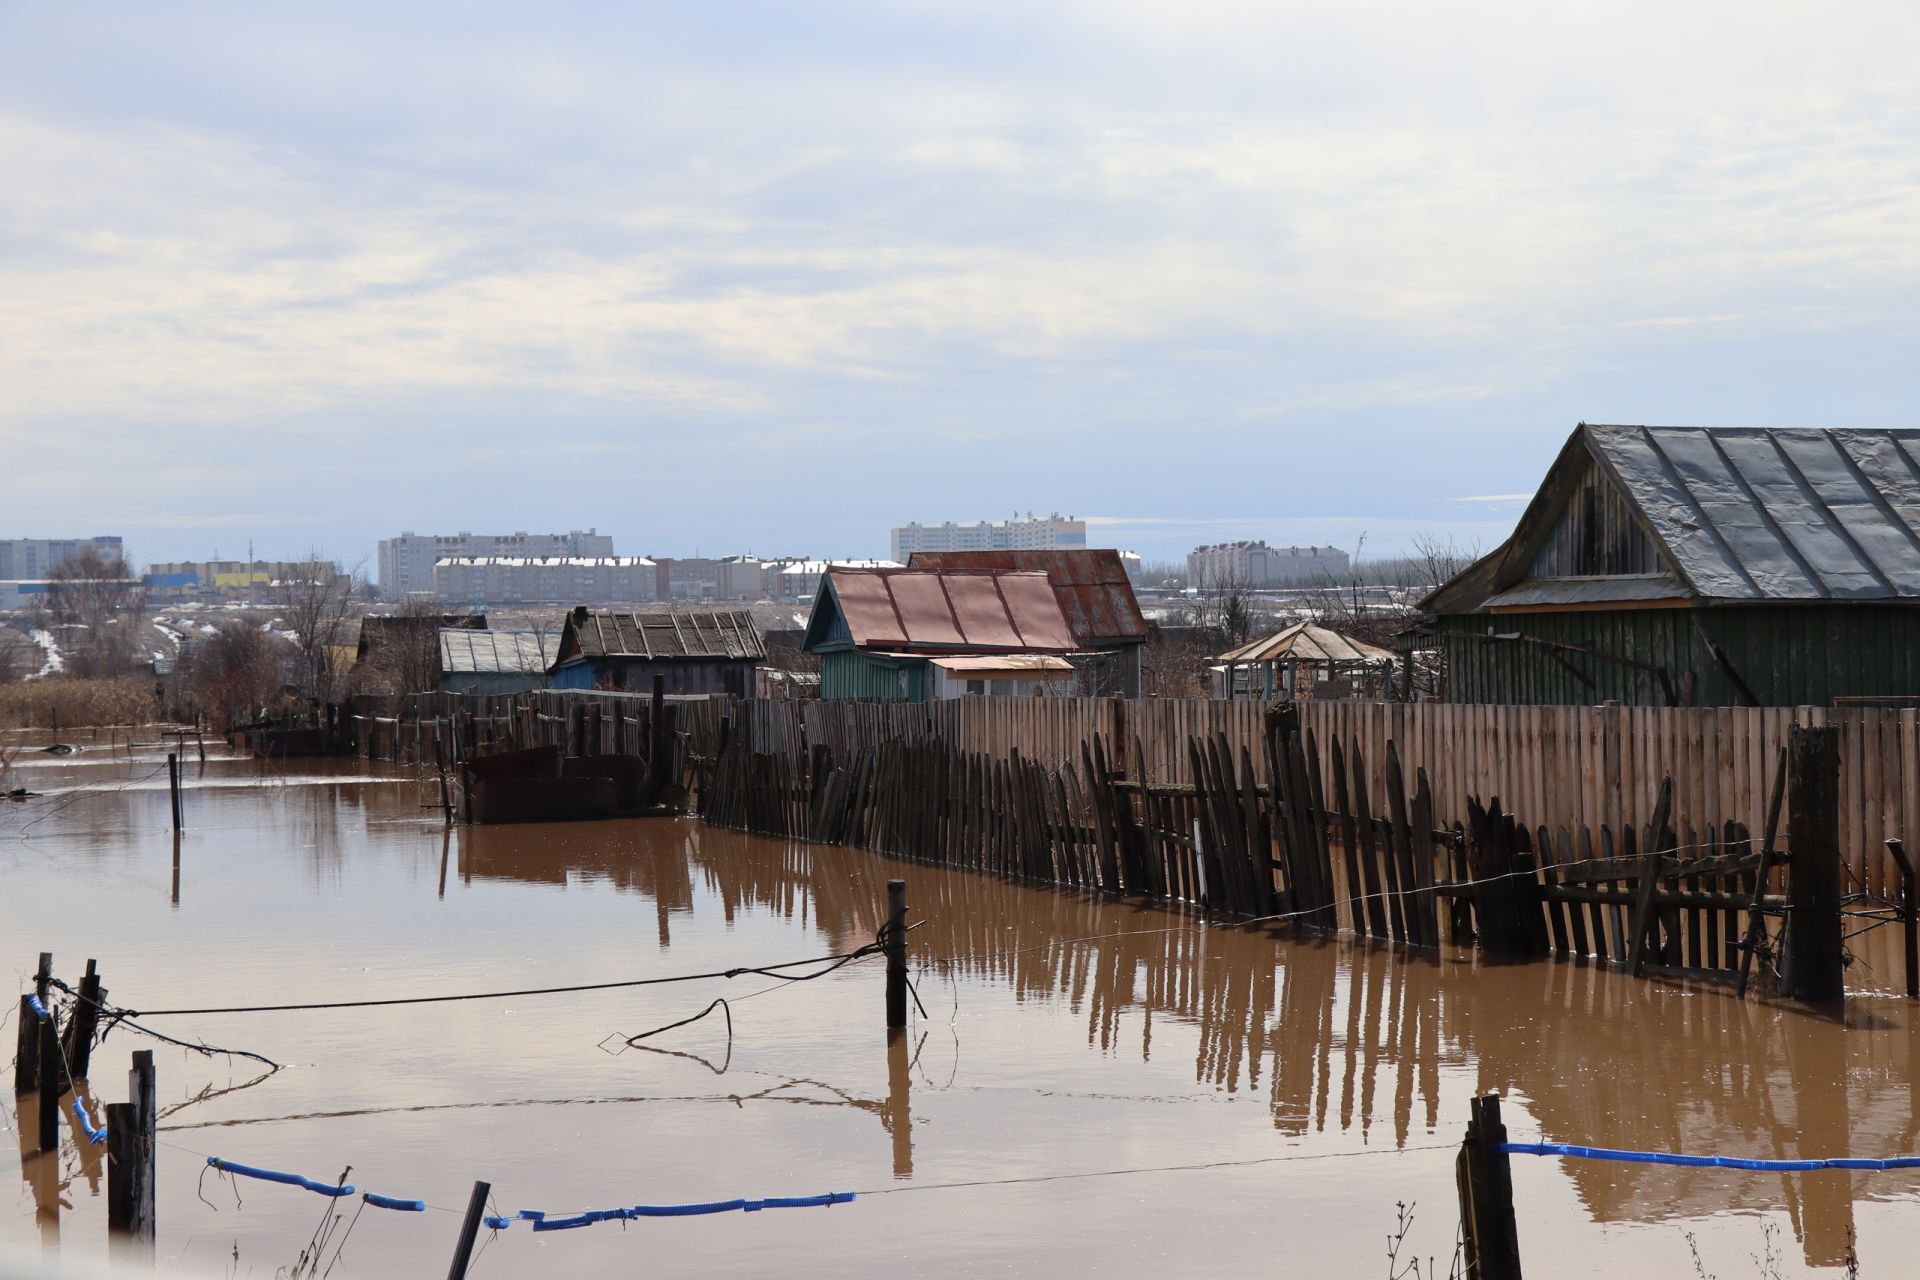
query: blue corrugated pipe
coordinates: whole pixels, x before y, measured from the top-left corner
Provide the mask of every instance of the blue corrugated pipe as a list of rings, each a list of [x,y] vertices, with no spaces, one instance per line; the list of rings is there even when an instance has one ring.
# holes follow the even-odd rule
[[[1834,1169],[1879,1171],[1920,1168],[1920,1156],[1903,1156],[1880,1159],[1858,1158],[1769,1159],[1696,1155],[1611,1149],[1559,1143],[1501,1143],[1505,1153],[1545,1156],[1561,1156],[1619,1162],[1694,1167],[1716,1167],[1756,1171],[1808,1171]]]
[[[209,1166],[231,1174],[298,1187],[325,1196],[337,1198],[355,1194],[355,1188],[350,1184],[336,1186],[315,1181],[293,1173],[262,1169],[227,1161],[216,1156],[209,1156],[206,1161]]]

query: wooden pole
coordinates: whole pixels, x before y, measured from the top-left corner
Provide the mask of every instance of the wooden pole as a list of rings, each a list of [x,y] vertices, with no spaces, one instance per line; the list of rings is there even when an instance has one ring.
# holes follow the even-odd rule
[[[888,880],[888,917],[885,942],[886,966],[886,1010],[887,1026],[890,1031],[904,1030],[907,1026],[906,897],[907,886],[905,880]]]
[[[14,1068],[16,1096],[37,1090],[39,1084],[38,1031],[38,1017],[33,1008],[30,995],[23,993],[20,998],[17,1020],[16,1054]]]
[[[150,1256],[155,1235],[156,1087],[152,1051],[134,1051],[129,1078],[129,1102],[107,1106],[108,1230],[131,1237],[137,1251]]]
[[[1831,1004],[1844,1000],[1839,831],[1839,756],[1837,727],[1792,727],[1788,752],[1788,846],[1790,858],[1788,936],[1788,996],[1808,1003]]]
[[[173,830],[179,831],[183,828],[180,784],[180,773],[177,753],[169,753],[167,759],[172,815]]]
[[[57,1150],[59,1142],[59,1102],[63,1084],[60,1064],[58,1030],[55,1017],[37,1018],[38,1054],[38,1150],[45,1153]]]
[[[465,1280],[491,1188],[487,1181],[475,1181],[468,1206],[458,1239],[449,1274],[449,1280]]]
[[[645,803],[659,804],[669,781],[665,756],[667,750],[664,717],[664,676],[657,673],[653,677],[649,705],[648,742],[646,769],[646,790]]]
[[[89,959],[65,1033],[63,1062],[74,1080],[87,1079],[94,1034],[99,1020],[99,1007],[105,993],[101,986],[95,959]]]
[[[1911,860],[1904,850],[1903,841],[1897,838],[1889,838],[1885,843],[1898,868],[1901,878],[1900,915],[1903,923],[1906,992],[1909,999],[1920,999],[1920,902],[1917,897],[1915,871]]]
[[[1502,1149],[1508,1137],[1500,1116],[1500,1099],[1496,1094],[1472,1099],[1472,1117],[1455,1167],[1460,1202],[1464,1273],[1476,1280],[1519,1280],[1522,1275],[1512,1194],[1510,1156]]]

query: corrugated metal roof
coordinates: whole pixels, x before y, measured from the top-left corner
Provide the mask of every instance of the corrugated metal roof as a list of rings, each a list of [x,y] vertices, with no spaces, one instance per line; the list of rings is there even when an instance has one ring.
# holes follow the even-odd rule
[[[532,631],[441,629],[439,633],[440,667],[443,674],[499,674],[534,675],[544,673],[551,664],[558,647],[558,637]]]
[[[577,641],[579,657],[626,657],[656,659],[761,659],[767,655],[764,641],[750,610],[674,608],[642,611],[578,609],[569,616],[567,627]],[[563,645],[562,652],[573,654],[572,645]]]
[[[1591,603],[1624,603],[1689,598],[1687,587],[1669,574],[1529,580],[1485,601],[1485,608],[1506,609],[1534,606]]]
[[[1021,653],[1019,654],[939,656],[928,659],[931,664],[944,670],[959,673],[1003,673],[1041,676],[1071,673],[1074,669],[1072,663],[1063,657],[1047,655]]]
[[[1572,486],[1591,464],[1609,479],[1657,544],[1679,583],[1678,595],[1634,597],[1638,599],[1687,598],[1719,603],[1920,600],[1920,429],[1704,428],[1582,424],[1569,439],[1508,541],[1421,602],[1424,610],[1451,614],[1511,603],[1514,589],[1527,587],[1528,558],[1565,509]],[[1579,603],[1587,596],[1536,603]],[[1539,579],[1539,584],[1581,581],[1577,579]]]
[[[868,650],[925,649],[959,652],[991,650],[1066,653],[1080,648],[1045,573],[983,570],[928,572],[911,569],[880,570],[833,567],[825,575],[855,647]]]
[[[915,552],[909,557],[908,568],[920,570],[985,570],[1045,573],[1078,644],[1085,649],[1113,643],[1143,643],[1150,634],[1119,551],[1103,549],[1058,551],[981,551]]]
[[[1256,640],[1218,657],[1216,662],[1233,663],[1295,660],[1314,662],[1385,662],[1395,660],[1394,652],[1311,623],[1301,622]]]
[[[1920,598],[1920,430],[1689,428],[1589,425],[1583,430],[1595,455],[1633,501],[1686,580],[1701,597],[1731,601]]]

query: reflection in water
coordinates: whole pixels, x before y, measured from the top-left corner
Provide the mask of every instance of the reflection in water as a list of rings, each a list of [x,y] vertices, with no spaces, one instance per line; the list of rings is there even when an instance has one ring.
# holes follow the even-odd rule
[[[1292,1136],[1356,1130],[1363,1141],[1405,1147],[1413,1133],[1453,1131],[1440,1109],[1442,1073],[1470,1080],[1473,1091],[1518,1095],[1545,1140],[1659,1150],[1783,1157],[1912,1152],[1918,1138],[1909,1025],[1863,1016],[1852,1028],[1790,1009],[1627,979],[1588,964],[1491,965],[1467,955],[1407,955],[1390,948],[1215,926],[1171,912],[923,866],[909,868],[913,962],[921,974],[1002,984],[1018,1002],[1060,1002],[1084,1017],[1090,1049],[1153,1058],[1155,1025],[1171,1021],[1197,1030],[1193,1079],[1223,1094],[1261,1096],[1277,1129]],[[729,923],[743,910],[767,911],[817,929],[837,951],[871,939],[884,909],[884,882],[900,865],[871,855],[662,823],[642,841],[566,839],[509,828],[468,828],[459,833],[462,876],[550,884],[597,879],[653,899],[663,949],[672,917],[691,915],[698,888],[720,904]],[[1641,1222],[1756,1207],[1785,1209],[1812,1265],[1838,1265],[1848,1249],[1854,1195],[1910,1195],[1920,1184],[1914,1174],[1829,1172],[1780,1175],[1567,1161],[1566,1172],[1591,1217],[1600,1222]],[[895,1175],[911,1175],[908,1045],[889,1044],[889,1096],[880,1113],[895,1142]]]

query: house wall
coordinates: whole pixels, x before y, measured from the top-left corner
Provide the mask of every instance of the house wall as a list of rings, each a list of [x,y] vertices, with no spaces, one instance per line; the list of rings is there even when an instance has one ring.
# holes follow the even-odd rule
[[[855,650],[822,654],[821,697],[826,699],[903,700],[926,701],[928,683],[925,663],[911,660],[904,663],[874,658]]]
[[[745,699],[754,696],[754,660],[684,660],[676,661],[616,658],[569,661],[558,667],[550,676],[549,687],[560,689],[585,689],[606,688],[643,693],[650,693],[656,672],[664,678],[664,692],[669,695],[684,694],[731,695]]]
[[[1588,705],[1614,699],[1628,705],[1665,705],[1665,695],[1655,673],[1570,653],[1560,655],[1594,682],[1590,688],[1539,645],[1480,640],[1486,633],[1517,633],[1665,666],[1680,691],[1687,672],[1695,674],[1697,706],[1738,706],[1746,700],[1707,650],[1693,621],[1695,615],[1760,701],[1767,706],[1828,705],[1837,697],[1892,697],[1920,695],[1920,608],[1896,605],[1825,605],[1617,610],[1456,616],[1440,620],[1451,702]]]

